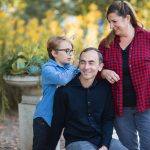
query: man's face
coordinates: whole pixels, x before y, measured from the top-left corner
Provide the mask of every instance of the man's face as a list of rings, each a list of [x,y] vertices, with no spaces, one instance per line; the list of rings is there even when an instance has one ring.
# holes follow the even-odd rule
[[[85,80],[89,80],[93,79],[91,80],[95,79],[96,76],[99,70],[100,72],[103,66],[103,63],[100,63],[99,60],[98,53],[96,51],[92,50],[89,51],[85,52],[84,51],[80,57],[79,63],[79,67],[80,69],[81,75],[80,77]]]

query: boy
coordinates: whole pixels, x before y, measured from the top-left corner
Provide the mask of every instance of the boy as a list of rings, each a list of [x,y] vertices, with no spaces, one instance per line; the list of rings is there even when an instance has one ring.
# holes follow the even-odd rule
[[[67,83],[78,73],[78,69],[75,67],[69,64],[71,60],[73,53],[73,46],[71,42],[67,39],[63,37],[56,36],[49,39],[47,43],[47,50],[50,58],[47,63],[44,64],[42,68],[42,83],[43,95],[41,101],[37,104],[36,109],[34,114],[33,129],[33,135],[34,133],[33,142],[33,150],[45,150],[49,149],[49,143],[50,129],[52,116],[53,104],[53,97],[57,87],[61,85],[65,85]]]

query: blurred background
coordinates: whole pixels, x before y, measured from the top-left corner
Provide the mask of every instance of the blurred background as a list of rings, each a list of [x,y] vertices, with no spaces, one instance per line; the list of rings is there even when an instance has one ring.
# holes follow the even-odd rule
[[[55,35],[66,36],[73,42],[75,52],[74,59],[77,59],[80,51],[86,47],[92,46],[97,47],[101,39],[109,33],[109,27],[105,15],[108,6],[113,0],[0,0],[0,67],[0,115],[0,119],[4,118],[6,112],[10,110],[17,110],[17,105],[21,98],[21,94],[19,88],[7,85],[3,79],[3,74],[20,75],[40,75],[40,68],[43,63],[45,63],[48,58],[47,56],[46,45],[48,38]],[[133,6],[137,14],[139,21],[143,24],[145,29],[150,30],[150,0],[128,0]]]

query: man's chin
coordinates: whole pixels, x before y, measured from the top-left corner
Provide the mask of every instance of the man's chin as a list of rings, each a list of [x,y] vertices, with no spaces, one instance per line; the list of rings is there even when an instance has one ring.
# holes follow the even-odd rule
[[[86,80],[90,80],[91,78],[91,76],[85,75],[81,77]]]

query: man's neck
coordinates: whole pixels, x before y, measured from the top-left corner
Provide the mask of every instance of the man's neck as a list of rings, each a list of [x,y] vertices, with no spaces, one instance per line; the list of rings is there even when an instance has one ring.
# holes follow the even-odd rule
[[[93,84],[94,80],[95,79],[83,79],[81,75],[80,74],[79,79],[81,83],[84,88],[88,88]]]

